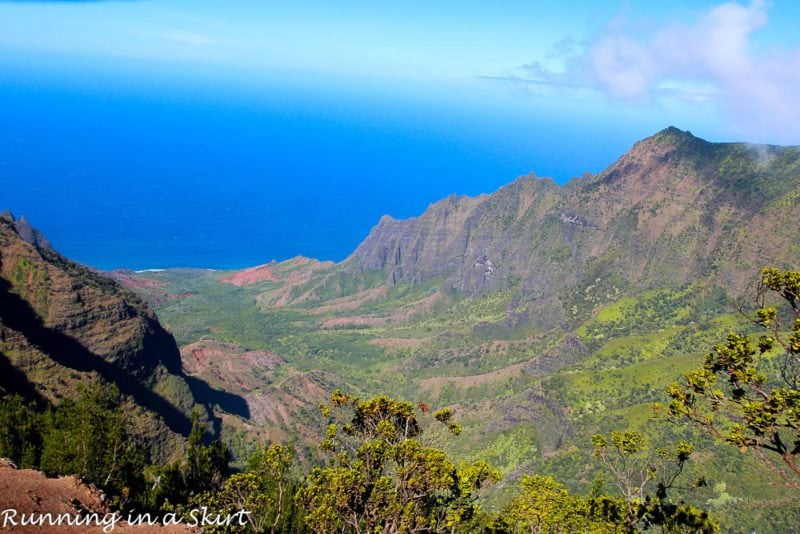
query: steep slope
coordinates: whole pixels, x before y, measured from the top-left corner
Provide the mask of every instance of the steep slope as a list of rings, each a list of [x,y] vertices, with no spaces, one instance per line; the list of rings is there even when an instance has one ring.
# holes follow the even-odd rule
[[[709,315],[731,311],[731,299],[743,296],[763,264],[792,268],[800,251],[800,234],[794,219],[800,196],[800,148],[753,146],[737,143],[710,143],[672,127],[640,142],[601,174],[576,179],[561,187],[548,179],[524,176],[494,193],[473,198],[453,196],[433,204],[420,217],[399,221],[385,216],[349,258],[337,265],[294,260],[237,273],[182,276],[179,272],[134,277],[139,285],[155,285],[168,294],[190,296],[156,301],[168,323],[184,344],[207,337],[276,353],[281,360],[306,372],[319,369],[324,356],[328,371],[337,367],[343,380],[380,377],[361,370],[406,355],[393,369],[435,375],[488,373],[527,361],[524,369],[541,377],[589,356],[601,342],[579,334],[602,309],[629,298],[656,306],[642,293],[655,290],[669,306]],[[663,328],[686,316],[664,310]]]
[[[284,362],[274,354],[267,351],[248,351],[239,346],[205,339],[182,347],[181,353],[186,371],[192,376],[201,379],[215,389],[227,391],[243,399],[247,406],[253,437],[275,441],[286,441],[298,435],[308,441],[313,441],[316,431],[302,420],[302,414],[317,403],[325,401],[336,385],[324,371],[308,373],[280,369]],[[235,413],[234,409],[227,412]]]
[[[618,161],[598,175],[576,179],[561,188],[550,180],[531,176],[518,179],[494,193],[473,198],[453,196],[432,205],[419,217],[399,221],[385,215],[348,260],[289,287],[270,287],[262,299],[266,305],[298,304],[313,308],[336,299],[380,300],[387,294],[368,290],[382,287],[435,285],[440,291],[452,290],[467,297],[508,292],[507,320],[512,324],[536,324],[543,330],[567,326],[587,317],[597,305],[610,302],[623,293],[680,285],[692,280],[725,287],[735,297],[747,288],[757,267],[767,263],[789,266],[800,250],[792,215],[800,197],[800,148],[790,147],[752,146],[738,143],[712,144],[675,128],[669,128],[638,143]]]
[[[0,379],[0,389],[56,403],[63,397],[71,397],[82,382],[100,379],[116,384],[129,399],[132,409],[141,412],[140,422],[144,431],[152,436],[156,445],[162,445],[178,434],[187,434],[191,423],[187,417],[196,402],[192,389],[199,385],[189,383],[183,373],[178,349],[173,337],[161,327],[154,313],[147,304],[106,276],[70,261],[50,249],[39,246],[41,239],[30,241],[11,217],[2,217],[0,221],[0,363],[5,371]]]
[[[385,216],[342,267],[358,271],[384,271],[389,282],[419,283],[446,274],[446,284],[470,295],[516,285],[535,298],[557,293],[562,287],[593,281],[593,271],[608,271],[620,276],[620,284],[667,285],[710,274],[733,277],[735,289],[741,289],[738,265],[751,267],[765,261],[792,260],[798,250],[772,250],[771,242],[790,237],[791,206],[796,205],[800,182],[800,150],[795,148],[751,147],[741,144],[712,144],[671,127],[640,143],[608,169],[595,177],[576,179],[561,189],[548,179],[522,178],[492,194],[475,198],[451,197],[435,204],[419,217],[400,222]],[[735,228],[746,228],[751,239],[740,241]]]
[[[17,234],[26,242],[40,248],[52,251],[54,250],[50,242],[36,228],[32,227],[24,215],[17,220],[9,210],[0,212],[0,218],[10,222]]]

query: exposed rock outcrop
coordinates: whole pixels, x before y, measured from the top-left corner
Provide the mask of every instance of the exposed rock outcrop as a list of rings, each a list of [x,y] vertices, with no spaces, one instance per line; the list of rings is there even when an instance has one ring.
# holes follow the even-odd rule
[[[20,237],[26,242],[39,248],[52,251],[54,250],[50,242],[46,239],[42,233],[32,226],[31,226],[24,215],[17,220],[11,211],[8,210],[0,212],[0,218],[10,222]]]

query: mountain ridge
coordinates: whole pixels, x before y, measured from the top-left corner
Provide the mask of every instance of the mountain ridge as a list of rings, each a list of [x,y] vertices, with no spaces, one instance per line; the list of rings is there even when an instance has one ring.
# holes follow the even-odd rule
[[[720,227],[724,218],[753,219],[766,228],[772,224],[759,215],[769,203],[791,196],[798,186],[795,173],[788,189],[769,182],[777,167],[786,161],[794,168],[798,167],[800,152],[796,147],[762,147],[757,149],[741,143],[710,143],[672,126],[640,142],[599,175],[572,180],[560,188],[548,178],[521,177],[489,195],[473,197],[451,196],[432,204],[421,215],[403,220],[384,216],[351,255],[336,267],[349,272],[384,271],[387,282],[419,284],[438,276],[448,275],[447,284],[469,294],[495,290],[533,274],[525,264],[529,250],[522,250],[514,240],[531,235],[532,252],[539,264],[563,265],[566,259],[573,263],[607,260],[615,252],[647,266],[641,247],[631,243],[626,235],[634,231],[650,249],[660,240],[690,241],[695,258],[719,254]],[[671,268],[670,278],[685,277],[704,266],[695,264],[689,269],[681,267],[687,264],[662,257],[659,261]],[[646,275],[630,264],[622,270],[635,280]],[[708,247],[703,248],[697,239],[698,232],[712,236]],[[749,185],[743,175],[746,171],[760,173],[757,180]],[[549,282],[538,274],[528,289]],[[736,168],[731,161],[746,165],[747,169]],[[676,256],[685,259],[693,254],[684,252]],[[766,154],[766,165],[758,163]],[[737,289],[743,289],[737,277]]]
[[[103,274],[68,260],[37,239],[26,239],[40,234],[26,223],[22,230],[13,217],[0,217],[0,366],[7,371],[0,380],[0,391],[19,393],[40,403],[58,404],[62,399],[72,397],[83,384],[99,381],[115,384],[128,400],[130,408],[139,411],[138,423],[155,444],[154,451],[160,458],[176,452],[170,443],[179,442],[192,429],[189,414],[195,407],[205,412],[201,399],[209,388],[200,381],[184,374],[179,351],[173,336],[163,329],[151,307],[138,296]]]

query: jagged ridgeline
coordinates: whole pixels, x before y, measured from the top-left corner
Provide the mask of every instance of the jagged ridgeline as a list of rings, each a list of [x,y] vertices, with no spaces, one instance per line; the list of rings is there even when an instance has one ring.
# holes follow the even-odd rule
[[[74,398],[79,387],[99,381],[116,385],[125,397],[127,406],[136,414],[137,431],[148,438],[157,457],[166,458],[180,434],[188,434],[191,424],[189,415],[196,406],[196,400],[182,369],[178,348],[173,337],[161,327],[152,309],[140,298],[105,275],[70,261],[54,251],[47,240],[23,219],[17,220],[7,211],[0,216],[0,375],[0,390],[3,394],[16,393],[43,404],[58,404],[63,398]]]
[[[790,264],[796,261],[800,247],[797,225],[793,221],[800,196],[800,150],[795,147],[756,146],[738,143],[710,143],[672,127],[640,142],[602,174],[574,179],[561,188],[549,179],[522,177],[493,194],[476,197],[451,196],[430,206],[420,217],[400,221],[385,216],[353,254],[314,287],[304,287],[296,292],[298,299],[328,300],[337,288],[345,293],[359,287],[386,283],[422,285],[432,280],[469,296],[513,289],[519,295],[513,307],[529,309],[543,328],[562,325],[592,308],[575,302],[573,297],[589,287],[598,294],[632,291],[655,287],[673,287],[691,281],[706,280],[726,286],[737,295],[751,283],[756,267],[766,263]],[[352,281],[353,274],[362,274],[362,280]],[[603,287],[596,287],[596,278],[602,279]]]

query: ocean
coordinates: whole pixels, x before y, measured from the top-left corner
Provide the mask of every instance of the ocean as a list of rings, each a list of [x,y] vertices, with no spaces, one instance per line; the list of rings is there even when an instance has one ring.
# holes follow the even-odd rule
[[[487,194],[522,175],[553,176],[560,184],[584,171],[599,172],[629,147],[630,136],[600,136],[598,132],[543,109],[478,105],[464,99],[454,104],[441,95],[429,98],[416,94],[318,88],[311,84],[244,84],[245,89],[207,79],[201,83],[151,86],[146,78],[129,83],[121,79],[94,80],[4,72],[0,77],[0,208],[25,216],[67,257],[104,270],[191,267],[222,269],[240,268],[299,255],[338,262],[351,253],[384,213],[402,219],[421,214],[429,204],[451,194]]]

